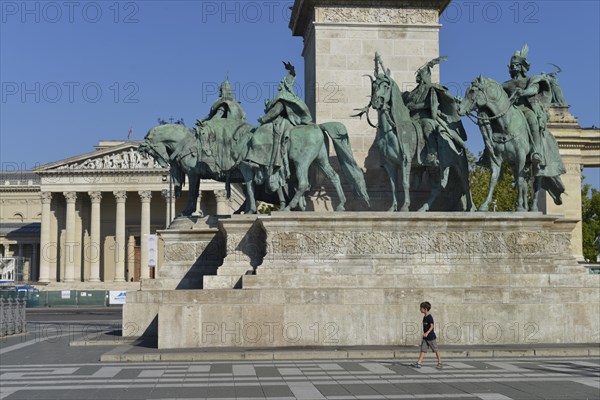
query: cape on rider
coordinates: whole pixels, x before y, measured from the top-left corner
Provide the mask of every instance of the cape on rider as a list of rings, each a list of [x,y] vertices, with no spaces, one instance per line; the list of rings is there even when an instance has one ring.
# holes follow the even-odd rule
[[[294,66],[289,62],[284,64],[288,74],[280,81],[277,94],[272,100],[266,102],[265,107],[265,115],[258,118],[258,122],[262,125],[272,123],[273,145],[267,162],[269,174],[272,174],[277,167],[282,167],[279,169],[282,179],[287,180],[290,176],[289,163],[287,153],[287,145],[289,141],[289,133],[292,128],[299,125],[307,125],[313,122],[311,114],[306,104],[295,94],[293,86],[296,79],[296,74]]]
[[[460,155],[465,146],[466,134],[456,110],[457,109],[454,98],[449,94],[446,87],[433,83],[431,79],[431,68],[440,62],[445,61],[446,57],[441,57],[432,60],[417,70],[416,77],[417,87],[411,91],[403,94],[404,102],[410,111],[411,117],[420,124],[427,143],[427,155],[424,161],[425,166],[439,166],[438,141],[443,138],[456,153]]]

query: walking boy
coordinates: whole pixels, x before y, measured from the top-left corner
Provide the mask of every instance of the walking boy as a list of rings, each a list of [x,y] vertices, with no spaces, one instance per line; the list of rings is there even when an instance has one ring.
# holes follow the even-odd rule
[[[428,350],[428,348],[436,354],[438,363],[436,368],[440,369],[442,368],[441,355],[437,348],[436,335],[434,331],[434,321],[432,315],[430,314],[431,304],[428,302],[424,302],[420,304],[420,312],[424,314],[423,321],[423,336],[421,344],[421,351],[417,362],[410,365],[416,368],[421,368],[424,356]]]

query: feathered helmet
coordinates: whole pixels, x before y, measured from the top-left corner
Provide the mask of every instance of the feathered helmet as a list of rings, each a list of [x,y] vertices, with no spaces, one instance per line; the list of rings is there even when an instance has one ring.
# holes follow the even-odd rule
[[[288,91],[292,91],[293,93],[293,88],[296,78],[296,74],[295,67],[289,62],[283,62],[285,68],[288,72],[288,75],[282,79],[281,83],[280,81],[280,86],[284,86]]]
[[[511,64],[515,63],[519,64],[524,67],[524,68],[527,72],[530,69],[530,65],[527,60],[528,53],[529,49],[527,44],[525,44],[522,49],[521,51],[517,50],[511,58],[510,61]]]
[[[441,56],[439,57],[431,60],[425,64],[416,71],[416,75],[420,75],[423,79],[424,80],[428,82],[431,82],[431,68],[436,65],[442,62],[447,60],[447,56]]]
[[[227,78],[226,79],[220,86],[221,97],[224,98],[233,98],[233,94],[232,89],[229,82]]]

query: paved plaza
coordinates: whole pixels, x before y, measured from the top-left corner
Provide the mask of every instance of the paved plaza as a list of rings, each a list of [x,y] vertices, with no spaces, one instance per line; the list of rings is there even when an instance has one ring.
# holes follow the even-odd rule
[[[202,361],[127,363],[99,362],[100,356],[124,345],[117,340],[114,345],[90,346],[73,346],[69,344],[100,333],[106,334],[120,328],[120,315],[114,311],[102,310],[81,313],[54,311],[30,314],[29,334],[0,340],[0,399],[216,399],[482,399],[487,400],[528,399],[600,399],[600,357],[488,357],[446,358],[443,370],[436,370],[434,357],[426,358],[422,369],[410,368],[411,359],[309,360],[296,361],[282,360],[254,361]]]

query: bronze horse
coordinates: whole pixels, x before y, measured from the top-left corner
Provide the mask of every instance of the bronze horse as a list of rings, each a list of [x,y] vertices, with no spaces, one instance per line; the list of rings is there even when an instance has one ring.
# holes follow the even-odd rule
[[[239,171],[243,177],[247,199],[245,213],[257,213],[256,202],[255,185],[265,185],[269,177],[266,166],[247,161],[247,155],[254,141],[272,140],[271,129],[254,128],[247,123],[236,120],[209,120],[200,131],[195,141],[189,139],[179,144],[175,157],[177,164],[189,171],[200,167],[210,174],[220,176]],[[304,194],[309,189],[308,172],[311,163],[316,162],[335,187],[340,201],[336,209],[343,212],[346,200],[339,177],[328,161],[328,141],[325,137],[330,137],[340,161],[344,175],[349,182],[354,193],[368,204],[369,199],[365,189],[364,178],[353,157],[345,127],[338,123],[327,123],[320,125],[302,125],[291,129],[288,154],[292,170],[291,180],[294,184],[290,200],[283,209],[288,211],[298,206],[304,210]],[[276,190],[280,203],[285,203],[285,182],[281,182],[280,186]]]
[[[438,140],[440,155],[446,155],[441,157],[439,167],[424,167],[420,161],[425,157],[426,145],[421,126],[411,118],[409,110],[405,104],[400,90],[397,84],[391,77],[388,72],[370,77],[372,84],[370,104],[355,115],[360,117],[366,113],[368,122],[372,127],[377,129],[375,141],[383,160],[383,165],[389,177],[392,195],[392,205],[388,211],[398,211],[398,204],[396,191],[397,183],[397,169],[401,170],[404,195],[404,202],[399,211],[405,212],[409,211],[410,202],[411,172],[415,169],[422,171],[426,169],[433,185],[431,193],[426,202],[418,211],[422,212],[430,210],[439,193],[447,187],[450,171],[454,170],[459,178],[460,188],[466,200],[465,210],[469,211],[473,210],[473,206],[469,183],[468,162],[464,151],[459,155],[455,151],[445,147],[449,146],[446,140]],[[375,126],[369,119],[368,112],[371,107],[378,112],[378,122]]]
[[[473,81],[460,105],[459,111],[460,115],[466,115],[477,109],[478,115],[471,116],[479,126],[487,149],[490,155],[491,176],[488,194],[483,204],[478,209],[487,212],[489,204],[492,200],[496,184],[500,175],[502,163],[507,162],[512,170],[518,190],[517,211],[528,211],[528,178],[530,174],[534,176],[533,191],[533,199],[530,211],[538,211],[538,197],[541,189],[546,189],[557,205],[562,204],[561,195],[565,189],[559,175],[565,172],[559,153],[553,156],[559,161],[548,167],[544,175],[538,171],[532,166],[528,156],[531,150],[529,126],[525,116],[521,110],[513,104],[512,100],[504,90],[501,84],[490,78],[480,76]],[[546,149],[558,149],[555,137],[548,132],[544,137]]]

